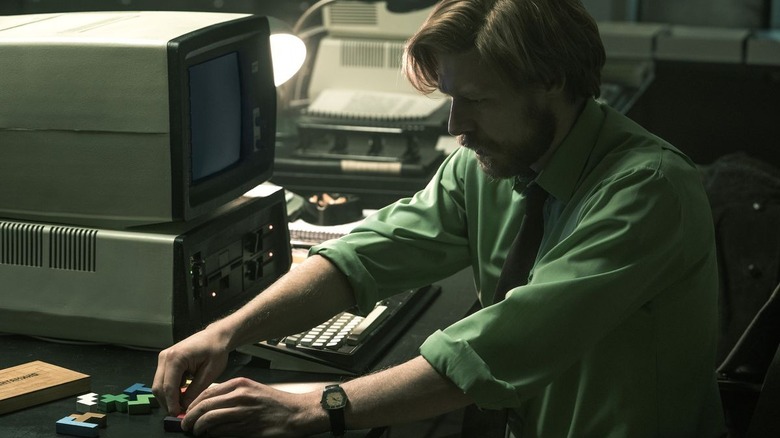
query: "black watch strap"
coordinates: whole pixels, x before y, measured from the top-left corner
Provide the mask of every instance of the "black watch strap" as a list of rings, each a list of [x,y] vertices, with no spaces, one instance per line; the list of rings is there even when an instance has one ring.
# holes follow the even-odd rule
[[[331,426],[331,432],[334,437],[343,437],[345,433],[345,429],[344,408],[340,409],[336,409],[328,410]]]
[[[323,391],[321,403],[322,407],[328,412],[331,428],[331,432],[334,437],[340,437],[344,436],[345,430],[345,417],[344,412],[348,399],[344,389],[337,385],[328,385]]]

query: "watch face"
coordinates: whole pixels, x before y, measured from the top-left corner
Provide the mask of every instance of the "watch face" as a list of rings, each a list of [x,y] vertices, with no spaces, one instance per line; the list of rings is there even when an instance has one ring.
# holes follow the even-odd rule
[[[337,409],[344,408],[347,403],[347,398],[345,393],[342,388],[336,386],[326,388],[323,395],[322,402],[323,407],[327,409]]]
[[[336,408],[342,406],[344,403],[344,397],[342,393],[338,392],[332,392],[326,395],[326,404],[330,407]]]

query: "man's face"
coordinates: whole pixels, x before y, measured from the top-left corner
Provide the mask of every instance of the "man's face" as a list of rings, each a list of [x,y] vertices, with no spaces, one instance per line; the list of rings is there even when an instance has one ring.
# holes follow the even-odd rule
[[[483,170],[493,178],[534,177],[540,160],[550,148],[558,127],[558,118],[545,97],[545,90],[520,92],[502,82],[497,74],[483,67],[475,53],[471,51],[464,54],[440,56],[440,90],[452,97],[448,128],[449,134],[457,136],[461,145],[475,152]]]

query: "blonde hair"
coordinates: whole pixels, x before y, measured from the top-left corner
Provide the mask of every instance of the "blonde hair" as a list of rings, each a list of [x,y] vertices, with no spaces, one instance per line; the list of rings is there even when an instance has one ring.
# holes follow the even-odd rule
[[[437,56],[441,54],[456,54],[475,49],[485,66],[498,72],[507,83],[517,88],[540,87],[547,89],[562,87],[572,101],[580,97],[598,96],[600,92],[601,70],[605,61],[605,54],[596,23],[579,0],[442,0],[435,7],[420,29],[407,42],[404,55],[404,73],[415,88],[428,94],[439,87]]]

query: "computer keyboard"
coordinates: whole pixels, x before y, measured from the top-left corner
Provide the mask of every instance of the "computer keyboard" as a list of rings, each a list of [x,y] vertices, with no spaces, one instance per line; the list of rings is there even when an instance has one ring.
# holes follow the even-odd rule
[[[347,312],[343,312],[323,323],[306,331],[283,338],[258,342],[240,347],[237,351],[268,361],[270,368],[287,370],[348,375],[357,375],[367,373],[383,357],[387,350],[439,293],[439,286],[427,286],[396,295],[378,303],[372,311],[364,317]]]

